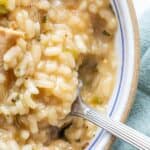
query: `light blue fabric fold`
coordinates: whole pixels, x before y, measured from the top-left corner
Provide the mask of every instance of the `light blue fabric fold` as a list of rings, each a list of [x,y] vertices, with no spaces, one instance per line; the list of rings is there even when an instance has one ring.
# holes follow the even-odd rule
[[[137,94],[135,100],[135,102],[131,111],[128,119],[126,124],[139,131],[149,136],[150,136],[150,11],[146,11],[148,12],[145,12],[139,21],[140,34],[141,50],[141,57],[140,74],[138,87]],[[135,150],[137,149],[128,144],[118,139],[117,139],[115,143],[113,145],[112,150]]]

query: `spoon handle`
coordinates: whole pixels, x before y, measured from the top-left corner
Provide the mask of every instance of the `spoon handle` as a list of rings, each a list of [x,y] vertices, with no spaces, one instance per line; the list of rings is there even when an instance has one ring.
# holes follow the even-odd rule
[[[74,108],[74,105],[71,114],[76,116],[81,117],[88,120],[98,126],[104,129],[109,132],[113,135],[123,140],[137,148],[141,150],[150,150],[150,138],[139,132],[135,130],[120,122],[115,121],[110,118],[100,114],[91,108],[87,106],[79,100],[75,105],[76,105]]]

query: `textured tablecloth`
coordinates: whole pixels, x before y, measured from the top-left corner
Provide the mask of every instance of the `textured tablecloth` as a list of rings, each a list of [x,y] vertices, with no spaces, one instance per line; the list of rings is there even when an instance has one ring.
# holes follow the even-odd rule
[[[148,11],[146,11],[139,20],[140,35],[141,49],[141,59],[140,74],[138,88],[137,94],[135,100],[135,102],[131,111],[129,117],[127,121],[127,124],[133,128],[144,133],[149,136],[150,136],[150,10]],[[137,149],[120,140],[117,140],[114,145],[113,144],[112,150],[135,150]]]

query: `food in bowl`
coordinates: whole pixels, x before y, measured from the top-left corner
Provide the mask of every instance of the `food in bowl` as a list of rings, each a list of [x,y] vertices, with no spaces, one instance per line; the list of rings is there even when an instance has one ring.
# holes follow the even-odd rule
[[[66,127],[61,134],[57,135],[57,127],[61,127],[67,115],[71,111],[71,106],[77,95],[78,81],[79,77],[83,82],[83,86],[82,95],[85,102],[100,111],[106,111],[107,103],[112,93],[114,86],[117,66],[114,48],[114,38],[117,27],[117,21],[110,4],[109,0],[0,0],[0,89],[0,149],[27,150],[77,150],[84,149],[88,144],[90,140],[95,134],[97,128],[92,124],[85,120],[77,118],[72,118],[71,124]]]

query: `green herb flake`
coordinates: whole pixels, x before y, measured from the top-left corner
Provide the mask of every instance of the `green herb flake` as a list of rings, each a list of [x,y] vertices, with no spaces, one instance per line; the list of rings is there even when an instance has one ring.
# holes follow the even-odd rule
[[[8,1],[6,0],[0,0],[0,15],[3,15],[8,13],[7,4]]]
[[[0,15],[3,15],[8,13],[8,10],[4,7],[6,6],[1,6],[0,4]]]
[[[107,36],[111,36],[111,34],[105,30],[101,33],[103,33],[103,35]]]
[[[42,22],[45,23],[46,23],[48,19],[49,18],[45,15],[44,17],[43,15]]]
[[[96,105],[101,104],[102,104],[102,100],[97,96],[94,96],[91,100],[92,103]]]
[[[64,49],[64,52],[68,52],[72,54],[75,60],[77,60],[79,55],[79,54],[78,50],[72,49]]]
[[[79,143],[81,140],[82,139],[78,139],[75,141]]]
[[[0,0],[0,5],[6,6],[8,2],[7,0]]]
[[[40,42],[41,38],[40,36],[37,36],[36,40]]]

